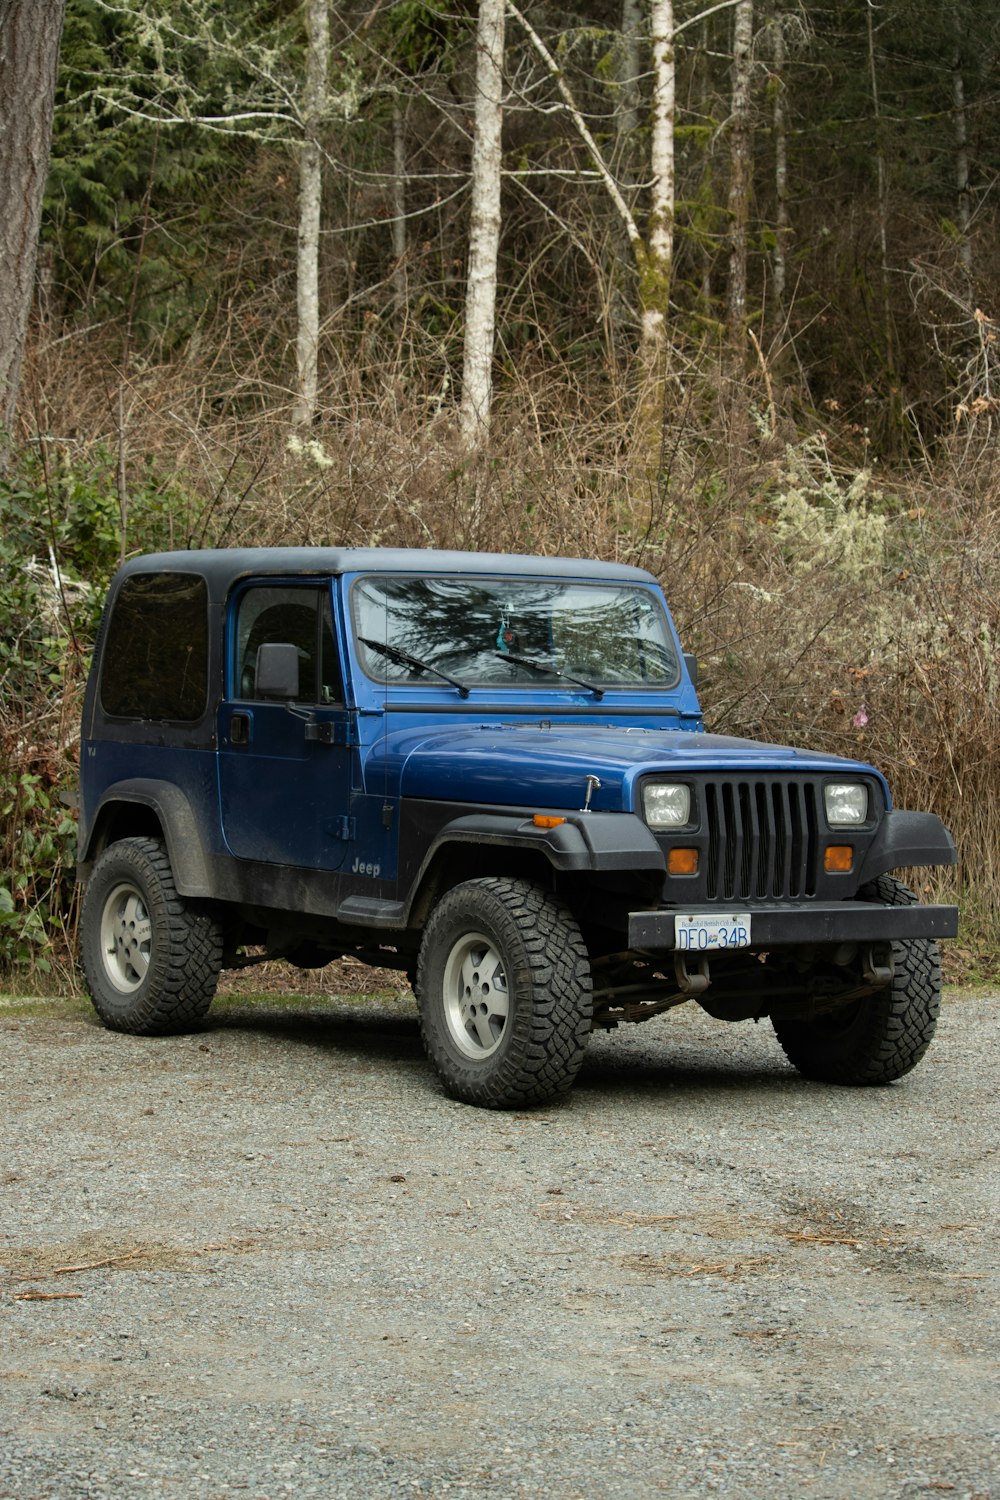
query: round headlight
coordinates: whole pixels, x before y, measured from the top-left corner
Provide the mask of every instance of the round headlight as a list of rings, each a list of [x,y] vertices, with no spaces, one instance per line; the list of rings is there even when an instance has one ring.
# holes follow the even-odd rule
[[[846,828],[860,825],[866,822],[868,818],[869,795],[867,786],[862,783],[828,783],[824,789],[825,808],[828,824],[834,828]]]
[[[644,786],[642,796],[644,817],[649,826],[660,829],[685,827],[691,820],[691,788],[684,784],[648,783]]]

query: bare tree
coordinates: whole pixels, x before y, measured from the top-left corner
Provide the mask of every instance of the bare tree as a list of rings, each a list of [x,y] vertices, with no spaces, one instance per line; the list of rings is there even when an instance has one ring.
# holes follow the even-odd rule
[[[773,267],[775,298],[779,317],[785,309],[787,278],[787,256],[790,233],[788,206],[788,150],[785,104],[785,47],[784,16],[779,8],[771,22],[773,54],[772,109],[772,123],[774,136],[776,216]]]
[[[303,141],[300,150],[300,169],[297,283],[297,390],[292,419],[295,425],[311,424],[315,414],[318,384],[319,312],[319,251],[322,199],[322,148],[319,133],[328,105],[329,17],[326,0],[305,0],[304,8],[307,38],[307,72],[302,104]]]
[[[727,330],[731,348],[736,355],[744,347],[747,307],[747,240],[751,192],[752,138],[750,114],[753,25],[753,0],[739,0],[735,7],[730,130],[729,233],[729,274],[727,300]]]
[[[866,11],[869,77],[875,134],[875,150],[877,193],[877,230],[880,259],[880,273],[883,351],[883,373],[888,391],[888,433],[890,444],[897,440],[903,421],[903,405],[898,370],[897,341],[892,307],[888,239],[889,205],[889,180],[884,119],[882,114],[878,75],[878,59],[873,0],[867,0]]]
[[[676,75],[672,0],[651,0],[650,16],[653,74],[650,144],[650,209],[641,301],[642,315],[641,349],[647,365],[660,365],[665,352],[673,246],[673,231],[675,204],[674,125]]]
[[[408,280],[407,272],[406,175],[407,170],[404,107],[398,92],[393,94],[392,111],[393,171],[391,187],[392,217],[391,231],[393,258],[392,278],[397,317],[401,328],[406,326]]]
[[[331,163],[329,124],[334,119],[351,120],[361,99],[361,76],[348,51],[336,54],[336,76],[330,81],[331,23],[340,13],[328,0],[299,0],[306,43],[304,76],[298,47],[288,46],[286,34],[263,29],[252,5],[222,6],[215,0],[173,0],[169,7],[160,0],[97,0],[100,11],[139,31],[143,46],[156,58],[156,90],[148,91],[146,74],[129,64],[95,78],[85,95],[90,102],[124,119],[154,124],[165,132],[199,130],[212,134],[237,136],[262,146],[271,144],[294,152],[299,170],[297,238],[296,365],[291,420],[296,424],[311,423],[316,410],[320,335],[319,262],[324,164]],[[214,75],[210,90],[187,64],[192,55],[210,61]],[[228,74],[243,78],[237,106]]]
[[[23,356],[33,296],[42,200],[48,167],[54,100],[65,0],[0,0],[0,425],[8,433],[14,422]]]
[[[555,83],[566,110],[587,151],[625,231],[638,270],[640,311],[643,334],[642,351],[647,363],[655,363],[665,337],[672,240],[674,197],[673,121],[675,81],[672,0],[652,0],[651,23],[654,33],[654,113],[651,148],[651,183],[649,233],[645,238],[599,145],[577,105],[558,62],[523,12],[511,0],[507,0],[507,10],[520,24]]]
[[[639,135],[641,91],[642,49],[645,38],[645,20],[642,0],[621,0],[620,42],[617,51],[617,96],[614,119],[615,127],[615,165],[618,178],[625,186],[626,196],[634,198],[632,186],[640,177]],[[631,257],[627,234],[619,214],[612,219],[610,239],[611,264],[608,271],[611,342],[615,348],[627,348],[631,321],[629,267]]]
[[[965,290],[971,304],[973,275],[971,233],[970,167],[963,64],[965,29],[960,11],[956,6],[952,19],[955,41],[952,77],[953,89],[953,117],[955,164],[955,184],[957,195],[957,225],[959,232],[959,261],[965,285]]]
[[[476,89],[472,162],[471,203],[460,428],[463,444],[472,450],[486,440],[490,427],[498,254],[501,227],[500,208],[502,145],[502,80],[505,34],[505,0],[481,0],[476,34]]]
[[[621,42],[619,70],[619,105],[616,115],[616,131],[619,137],[619,154],[623,161],[631,161],[634,136],[639,127],[641,52],[643,25],[643,9],[641,0],[621,0]]]

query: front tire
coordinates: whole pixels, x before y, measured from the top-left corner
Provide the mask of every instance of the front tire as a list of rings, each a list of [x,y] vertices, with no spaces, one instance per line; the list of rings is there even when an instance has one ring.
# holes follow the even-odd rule
[[[541,888],[521,879],[490,877],[466,882],[446,893],[429,918],[421,945],[417,976],[417,997],[424,1048],[446,1091],[457,1099],[486,1108],[514,1108],[545,1101],[569,1089],[579,1069],[592,1022],[592,986],[587,950],[575,919],[563,903]]]
[[[81,914],[81,957],[90,995],[98,1015],[109,1029],[145,1036],[175,1034],[196,1029],[211,1005],[222,964],[222,933],[220,923],[208,912],[189,907],[178,894],[164,844],[152,838],[128,838],[110,845],[97,860],[86,887]]]
[[[789,1061],[807,1078],[841,1085],[864,1086],[888,1084],[905,1075],[923,1058],[934,1036],[940,1004],[941,977],[938,944],[926,938],[892,942],[893,980],[885,989],[810,1022],[773,1019],[773,1029]],[[884,874],[860,889],[858,898],[887,906],[917,905],[917,898],[904,884]]]

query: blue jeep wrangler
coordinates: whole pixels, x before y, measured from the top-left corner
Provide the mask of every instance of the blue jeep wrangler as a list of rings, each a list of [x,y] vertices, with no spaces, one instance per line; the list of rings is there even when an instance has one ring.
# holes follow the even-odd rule
[[[656,579],[638,568],[576,560],[424,551],[306,548],[194,551],[138,557],[120,570],[110,589],[87,690],[82,731],[80,860],[83,964],[94,1005],[108,1027],[148,1036],[197,1028],[209,1009],[221,969],[277,956],[309,968],[346,954],[405,972],[416,990],[424,1046],[448,1093],[482,1107],[516,1107],[557,1096],[574,1081],[591,1028],[644,1020],[690,999],[722,1021],[769,1017],[787,1057],[807,1077],[843,1084],[887,1084],[915,1066],[932,1040],[941,989],[936,939],[957,933],[953,907],[921,904],[890,870],[955,862],[954,842],[934,815],[893,810],[882,774],[862,762],[705,733],[693,678]]]

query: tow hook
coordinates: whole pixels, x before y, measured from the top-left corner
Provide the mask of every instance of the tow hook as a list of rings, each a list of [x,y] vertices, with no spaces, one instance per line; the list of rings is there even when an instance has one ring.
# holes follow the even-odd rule
[[[678,987],[685,995],[696,997],[704,993],[711,983],[708,958],[705,954],[696,958],[696,968],[694,972],[689,968],[688,954],[675,954],[674,959],[675,974]]]
[[[863,949],[862,962],[863,972],[866,982],[876,988],[882,988],[891,984],[894,976],[894,967],[892,962],[891,949],[887,949],[885,945],[880,945],[877,949],[873,945]]]

